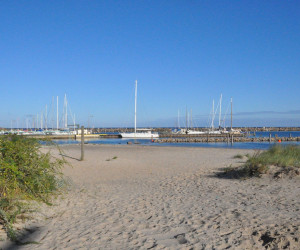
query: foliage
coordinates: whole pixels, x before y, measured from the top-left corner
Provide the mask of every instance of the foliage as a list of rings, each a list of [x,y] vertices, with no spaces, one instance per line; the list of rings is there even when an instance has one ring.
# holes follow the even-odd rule
[[[243,157],[243,155],[239,154],[236,155],[232,157],[235,159],[242,159]]]
[[[241,167],[237,168],[233,168],[229,167],[224,170],[224,174],[233,178],[241,178],[254,177],[258,177],[268,172],[270,166],[276,166],[285,169],[289,167],[300,168],[300,147],[296,145],[280,146],[282,145],[275,145],[268,150],[263,152],[257,151],[251,156],[247,154],[247,161]]]
[[[64,159],[52,159],[50,153],[43,153],[39,150],[41,146],[37,139],[31,138],[26,138],[22,136],[14,135],[10,135],[6,136],[0,137],[0,222],[4,224],[8,237],[13,240],[16,240],[12,226],[18,216],[28,210],[28,202],[34,200],[44,202],[48,204],[51,196],[59,190],[60,186],[63,182],[61,168],[65,162]]]
[[[273,165],[284,168],[289,167],[300,167],[300,147],[296,145],[291,145],[285,146],[275,145],[268,150],[260,153],[258,152],[251,157],[250,156],[245,164],[244,170],[249,172],[249,175],[252,176],[252,175],[257,176],[267,172],[269,166]]]

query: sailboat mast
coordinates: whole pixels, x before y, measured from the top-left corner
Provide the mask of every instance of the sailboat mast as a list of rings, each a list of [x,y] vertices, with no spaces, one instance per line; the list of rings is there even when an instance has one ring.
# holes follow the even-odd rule
[[[51,110],[51,120],[52,130],[54,130],[54,96],[52,97]]]
[[[211,129],[214,130],[214,118],[215,114],[214,109],[214,101],[213,99],[212,112],[212,118]]]
[[[136,133],[136,117],[137,103],[137,79],[135,82],[135,114],[134,127],[135,125],[134,130],[135,135]]]
[[[232,108],[233,110],[232,105],[232,97],[231,100],[231,131],[232,129]]]
[[[191,115],[190,120],[190,128],[192,129],[193,128],[192,117],[192,108],[191,110],[191,114],[190,117]]]
[[[67,98],[65,93],[65,127],[67,130],[68,124],[68,117],[67,102]]]
[[[220,100],[220,105],[219,118],[219,130],[221,127],[221,113],[222,99],[222,95],[221,93]]]
[[[57,125],[56,123],[57,127],[57,131],[59,129],[58,118],[58,95],[57,98],[57,108],[56,113],[57,111],[57,118],[56,116],[57,122],[56,121]]]
[[[186,131],[188,128],[188,117],[187,106],[186,109]]]
[[[47,106],[46,104],[45,111],[45,129],[47,130],[48,129],[47,124]]]
[[[178,111],[178,122],[177,120],[178,130],[180,128],[179,117],[179,108]]]
[[[41,112],[41,129],[43,129],[43,112]]]
[[[67,102],[67,98],[65,93],[64,100],[64,104],[63,113],[64,127],[66,130],[68,126],[68,119],[67,121],[68,117]]]

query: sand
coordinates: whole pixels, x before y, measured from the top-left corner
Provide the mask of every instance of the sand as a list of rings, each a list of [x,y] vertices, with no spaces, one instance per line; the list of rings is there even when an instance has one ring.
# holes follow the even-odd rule
[[[35,214],[35,219],[26,222],[22,242],[35,241],[40,243],[18,246],[8,242],[0,243],[4,249],[228,249],[300,249],[300,180],[284,178],[275,180],[268,177],[240,180],[216,177],[215,173],[228,166],[241,164],[242,159],[232,159],[235,154],[254,153],[250,150],[168,147],[132,145],[85,145],[85,160],[80,162],[80,145],[62,146],[72,167],[67,165],[63,171],[70,181],[69,192],[57,199],[52,207],[42,206],[40,212]]]

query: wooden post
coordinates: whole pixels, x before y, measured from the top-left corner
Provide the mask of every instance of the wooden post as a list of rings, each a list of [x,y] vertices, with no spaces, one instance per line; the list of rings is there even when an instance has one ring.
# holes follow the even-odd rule
[[[83,161],[84,159],[84,126],[81,126],[81,156],[80,161]]]
[[[269,135],[269,142],[271,142],[271,132]]]
[[[229,145],[229,134],[227,134],[227,142]]]

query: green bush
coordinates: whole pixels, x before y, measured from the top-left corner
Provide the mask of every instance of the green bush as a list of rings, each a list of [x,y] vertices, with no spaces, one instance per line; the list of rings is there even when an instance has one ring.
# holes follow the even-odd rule
[[[50,197],[58,191],[63,181],[63,177],[61,172],[61,168],[65,162],[64,159],[53,159],[49,153],[42,153],[40,150],[41,146],[38,140],[31,138],[26,138],[22,136],[12,135],[0,137],[0,221],[4,224],[9,238],[15,239],[11,225],[15,222],[17,216],[27,211],[29,201],[35,200],[50,204]]]

